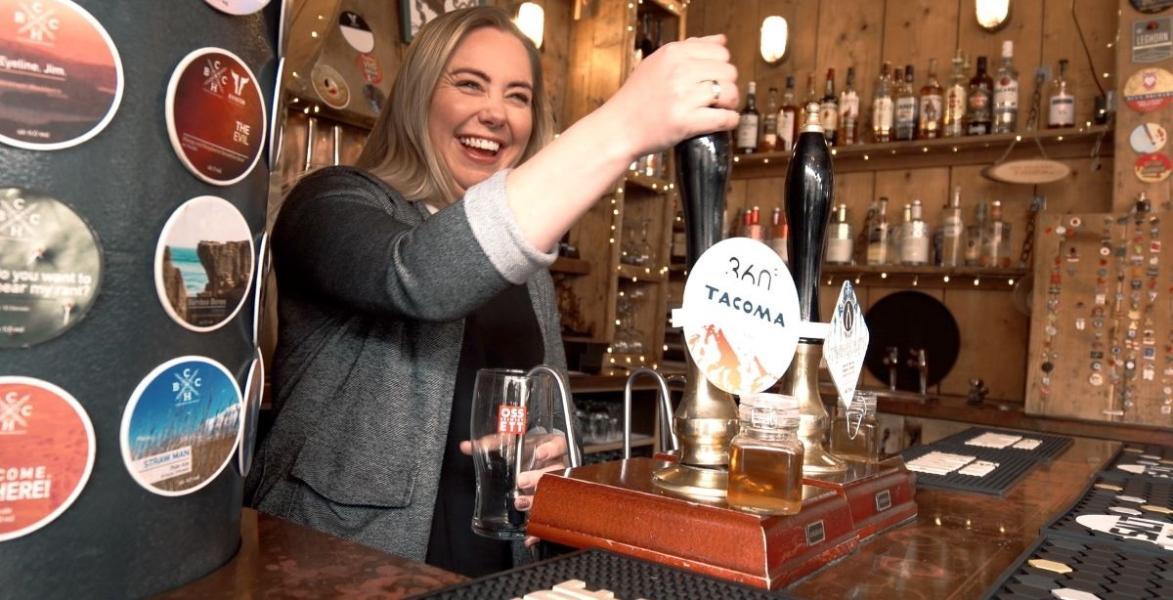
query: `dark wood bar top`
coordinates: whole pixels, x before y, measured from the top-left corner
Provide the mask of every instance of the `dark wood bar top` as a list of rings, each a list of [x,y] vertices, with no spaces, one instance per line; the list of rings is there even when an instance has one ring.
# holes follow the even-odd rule
[[[256,598],[366,598],[396,599],[437,589],[465,581],[465,577],[421,563],[392,555],[263,514],[247,508],[241,514],[241,548],[229,563],[203,578],[158,597],[167,599]]]
[[[1076,437],[1073,446],[1049,464],[1039,465],[1003,498],[967,493],[918,489],[916,499],[920,512],[914,523],[878,535],[839,562],[787,589],[802,598],[900,598],[904,600],[955,600],[978,598],[996,581],[1001,573],[1036,540],[1042,527],[1080,497],[1096,473],[1117,453],[1120,443]]]

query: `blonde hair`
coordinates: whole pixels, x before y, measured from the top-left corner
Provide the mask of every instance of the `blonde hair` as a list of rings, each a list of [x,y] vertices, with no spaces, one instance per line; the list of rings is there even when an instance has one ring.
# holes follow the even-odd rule
[[[533,93],[531,103],[533,129],[518,162],[523,162],[532,156],[552,138],[554,128],[551,108],[545,94],[540,57],[537,48],[515,25],[504,10],[496,7],[480,6],[448,12],[429,22],[421,29],[409,47],[394,82],[389,100],[376,121],[356,165],[382,179],[409,200],[421,200],[437,206],[446,206],[459,198],[458,187],[447,166],[432,146],[428,133],[428,113],[434,91],[453,52],[468,33],[481,27],[492,27],[513,35],[521,41],[529,57],[533,80]]]

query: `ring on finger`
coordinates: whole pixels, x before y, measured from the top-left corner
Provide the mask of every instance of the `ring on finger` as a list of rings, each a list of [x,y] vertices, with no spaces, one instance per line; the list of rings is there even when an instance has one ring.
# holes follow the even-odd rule
[[[717,80],[709,80],[706,82],[710,83],[713,95],[712,102],[717,102],[721,96],[722,88],[720,84]]]

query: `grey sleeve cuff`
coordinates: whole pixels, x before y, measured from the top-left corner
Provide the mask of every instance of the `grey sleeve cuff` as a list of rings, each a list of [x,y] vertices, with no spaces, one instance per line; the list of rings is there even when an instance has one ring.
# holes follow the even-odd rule
[[[538,269],[549,267],[556,258],[556,252],[545,253],[533,246],[524,236],[507,202],[505,182],[509,169],[497,173],[488,179],[470,188],[463,198],[464,207],[472,233],[492,264],[505,279],[514,284],[523,284]]]

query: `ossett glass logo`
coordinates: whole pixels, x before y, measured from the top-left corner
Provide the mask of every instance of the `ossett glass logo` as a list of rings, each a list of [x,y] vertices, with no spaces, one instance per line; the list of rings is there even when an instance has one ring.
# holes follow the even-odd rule
[[[176,406],[198,402],[200,394],[199,389],[202,385],[203,381],[199,374],[199,370],[187,368],[180,373],[174,375],[176,381],[172,382],[172,390],[176,395]]]
[[[31,395],[18,396],[16,392],[9,392],[0,398],[0,435],[24,434],[28,426],[28,421],[32,415]]]
[[[13,17],[15,23],[19,25],[18,34],[25,37],[30,41],[43,44],[50,45],[55,41],[56,33],[60,27],[60,22],[53,9],[47,7],[45,2],[36,1],[21,3],[21,7],[14,12]]]
[[[6,199],[0,195],[0,238],[6,238],[19,240],[35,235],[41,223],[41,217],[37,212],[37,204],[30,205],[24,198],[17,196]]]

